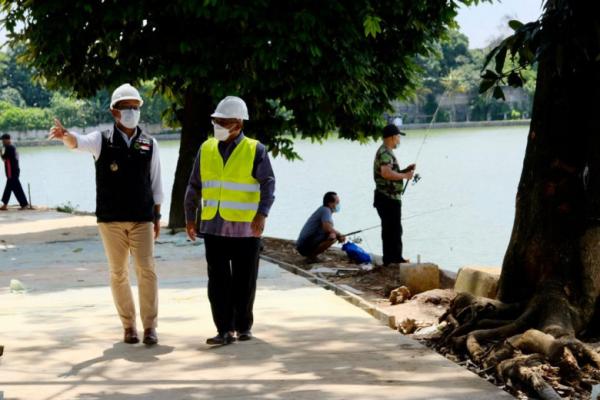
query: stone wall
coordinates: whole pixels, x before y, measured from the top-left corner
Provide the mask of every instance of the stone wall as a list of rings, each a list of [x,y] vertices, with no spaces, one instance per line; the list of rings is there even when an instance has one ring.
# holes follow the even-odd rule
[[[39,141],[43,141],[48,137],[49,131],[52,125],[49,122],[48,130],[11,131],[3,132],[10,134],[12,139],[16,142]],[[107,123],[96,126],[80,128],[82,127],[72,127],[66,128],[70,131],[73,131],[79,133],[88,133],[99,130],[103,130],[111,128],[113,124]],[[155,135],[167,131],[173,131],[169,128],[163,127],[162,124],[139,124],[143,129],[150,134]]]
[[[488,127],[497,127],[520,126],[529,126],[531,121],[532,120],[527,119],[521,120],[513,120],[491,121],[480,121],[458,122],[437,123],[431,124],[427,123],[413,124],[404,124],[401,128],[402,130],[419,129],[427,129],[431,127],[433,129],[465,128]]]

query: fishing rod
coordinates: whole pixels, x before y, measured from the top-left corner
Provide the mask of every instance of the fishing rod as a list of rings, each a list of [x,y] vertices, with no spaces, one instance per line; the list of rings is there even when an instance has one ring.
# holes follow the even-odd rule
[[[405,220],[406,220],[421,216],[430,214],[446,210],[454,207],[454,205],[452,203],[448,206],[436,209],[421,213],[415,214],[408,216],[405,218],[402,219]]]
[[[407,220],[425,215],[426,215],[446,210],[455,206],[451,203],[450,205],[445,207],[436,209],[421,213],[415,214],[408,216],[405,218],[403,218],[403,220]],[[351,236],[360,233],[378,228],[382,225],[380,224],[378,225],[373,226],[345,234],[343,235],[345,236]]]
[[[423,139],[416,155],[414,165],[418,160],[423,148],[431,130],[436,119],[437,115],[441,108],[441,104],[438,103],[438,105],[433,114],[427,129],[426,130]],[[405,220],[420,216],[425,215],[432,213],[441,211],[452,207],[454,205],[450,204],[450,206],[435,210],[406,217]],[[380,227],[381,225],[374,226],[352,232],[351,232],[343,236],[350,236],[370,230],[375,229]],[[412,177],[413,185],[419,182],[421,178],[420,174],[417,173]],[[401,195],[404,195],[408,187],[409,180],[408,179],[402,190]],[[441,95],[445,96],[446,92]]]
[[[441,108],[441,104],[438,103],[438,105],[433,114],[429,124],[425,132],[423,139],[416,155],[414,164],[416,164],[419,158],[423,148],[435,121],[438,113]],[[415,173],[412,179],[413,185],[417,183],[422,179],[419,173]],[[400,195],[404,195],[409,185],[408,185],[410,180],[407,180]],[[446,92],[442,93],[442,97],[445,96]]]
[[[380,225],[377,225],[359,230],[355,231],[345,234],[343,235],[346,236],[350,236],[367,231],[375,229],[380,227],[382,225],[378,224]]]

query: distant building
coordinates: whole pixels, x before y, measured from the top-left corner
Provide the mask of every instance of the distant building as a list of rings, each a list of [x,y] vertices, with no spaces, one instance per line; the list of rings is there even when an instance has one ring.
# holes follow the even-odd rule
[[[478,93],[459,93],[452,95],[446,94],[435,96],[431,95],[428,99],[428,104],[419,103],[418,101],[411,102],[401,101],[397,101],[391,102],[394,112],[385,116],[390,124],[397,118],[406,123],[427,123],[431,122],[435,108],[439,107],[437,121],[443,120],[453,122],[469,121],[473,119],[474,107]],[[520,114],[522,118],[528,118],[530,113],[531,104],[531,100],[525,90],[521,88],[503,87],[506,100],[491,107],[482,115],[476,115],[475,118],[480,120],[503,119],[513,118],[511,114],[511,110],[517,110]]]

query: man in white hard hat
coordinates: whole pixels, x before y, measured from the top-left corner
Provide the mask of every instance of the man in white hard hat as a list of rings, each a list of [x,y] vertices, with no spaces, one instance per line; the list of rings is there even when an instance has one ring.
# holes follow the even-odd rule
[[[196,213],[200,212],[200,234],[204,237],[208,270],[208,293],[214,322],[217,329],[217,335],[207,340],[208,345],[225,345],[237,340],[244,341],[252,339],[253,312],[260,248],[260,238],[263,232],[266,218],[274,201],[275,177],[264,145],[245,136],[243,132],[243,121],[249,119],[246,103],[239,97],[227,96],[218,105],[211,117],[214,128],[214,136],[203,143],[194,164],[185,196],[185,209],[188,235],[192,240],[196,240]]]
[[[163,197],[159,152],[156,140],[142,131],[138,124],[143,101],[138,91],[130,84],[123,84],[114,91],[111,99],[110,110],[115,120],[114,126],[107,130],[83,135],[67,131],[57,118],[50,134],[51,139],[62,140],[67,147],[92,154],[95,162],[96,176],[96,215],[110,269],[112,295],[124,329],[124,342],[133,344],[139,342],[136,326],[136,312],[128,276],[129,254],[133,255],[139,289],[140,312],[144,330],[143,342],[147,345],[155,345],[159,340],[156,332],[158,309],[158,291],[153,252],[155,239],[160,235],[160,207]]]

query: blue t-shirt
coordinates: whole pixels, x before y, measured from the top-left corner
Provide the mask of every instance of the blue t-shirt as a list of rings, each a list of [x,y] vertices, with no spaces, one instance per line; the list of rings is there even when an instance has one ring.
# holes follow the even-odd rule
[[[321,225],[326,222],[333,224],[332,210],[329,207],[321,206],[310,216],[301,231],[297,240],[296,246],[300,247],[313,242],[317,239],[324,240],[326,234]]]

